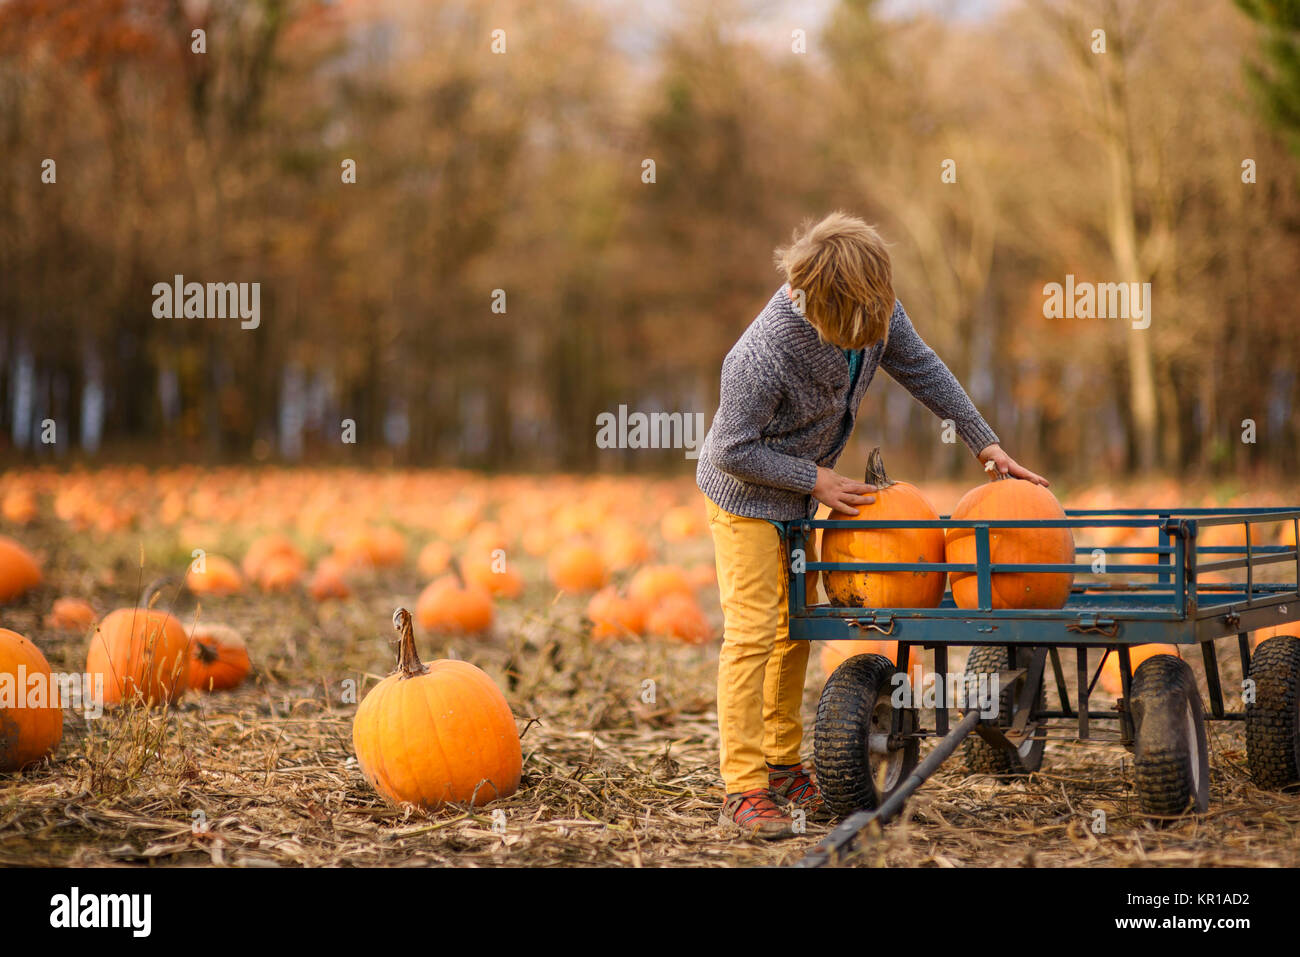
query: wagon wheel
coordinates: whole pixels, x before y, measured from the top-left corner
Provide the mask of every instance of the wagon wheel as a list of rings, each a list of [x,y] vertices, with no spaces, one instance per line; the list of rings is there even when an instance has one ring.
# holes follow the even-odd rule
[[[818,704],[814,748],[817,782],[827,809],[840,816],[861,809],[874,809],[911,773],[918,761],[919,741],[914,735],[917,724],[915,709],[901,709],[900,736],[890,740],[895,710],[892,700],[894,674],[904,674],[885,656],[865,653],[848,659],[837,668],[825,684]]]
[[[1133,674],[1130,703],[1134,726],[1135,782],[1142,811],[1150,815],[1163,817],[1182,814],[1191,806],[1197,813],[1207,811],[1209,795],[1208,748],[1202,703],[1191,667],[1174,655],[1155,655],[1142,663]]]
[[[1255,700],[1245,706],[1248,767],[1256,787],[1279,790],[1300,784],[1300,639],[1290,636],[1276,636],[1261,642],[1252,658],[1248,677],[1255,683]]]
[[[1025,737],[1016,750],[1011,751],[992,743],[977,735],[971,735],[964,744],[963,760],[968,772],[1007,777],[1029,774],[1041,769],[1045,740],[1037,735],[1044,722],[1031,717],[1025,724]],[[1012,669],[1007,648],[1003,646],[978,646],[973,648],[966,663],[965,678],[967,682],[979,675],[991,676]],[[999,694],[997,726],[1003,730],[1013,727],[1019,714],[1021,698],[1027,676],[1022,676],[1009,686],[1001,689]],[[1045,710],[1044,683],[1040,675],[1035,711]],[[1033,651],[1025,648],[1022,653],[1027,656]]]

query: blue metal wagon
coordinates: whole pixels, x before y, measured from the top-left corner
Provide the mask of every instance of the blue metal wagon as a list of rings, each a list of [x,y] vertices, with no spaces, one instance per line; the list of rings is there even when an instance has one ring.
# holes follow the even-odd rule
[[[1300,638],[1272,636],[1251,650],[1250,632],[1300,620],[1300,560],[1295,543],[1300,524],[1299,508],[1068,510],[1065,519],[1025,521],[891,521],[815,519],[776,523],[790,558],[789,627],[795,641],[886,637],[897,642],[896,662],[872,653],[847,659],[827,681],[818,707],[814,760],[825,801],[845,819],[802,861],[805,866],[823,865],[841,855],[862,831],[896,816],[911,793],[964,743],[967,768],[1002,776],[1031,773],[1040,767],[1045,743],[1064,725],[1073,741],[1108,735],[1134,752],[1135,785],[1143,810],[1155,819],[1208,808],[1209,770],[1205,721],[1245,721],[1249,772],[1257,786],[1284,790],[1300,785]],[[975,564],[808,562],[810,540],[819,528],[973,528]],[[950,590],[936,608],[838,607],[809,600],[810,573],[936,571],[976,574],[978,608],[957,608]],[[951,724],[953,686],[938,682],[931,690],[934,727],[922,727],[922,709],[897,692],[911,690],[903,678],[911,650],[918,646],[934,651],[933,674],[946,677],[950,647],[971,647],[960,692],[997,686],[996,708],[968,708]],[[1069,527],[1076,540],[1076,564],[996,564],[990,560],[991,529]],[[1075,573],[1076,579],[1064,608],[1047,610],[994,609],[993,576],[1003,573]],[[1132,669],[1132,646],[1151,643],[1200,647],[1209,702],[1207,712],[1192,670],[1181,657],[1159,653]],[[1242,671],[1241,711],[1228,711],[1219,666],[1219,639],[1235,638]],[[1112,655],[1117,659],[1122,691],[1113,710],[1099,710],[1090,703],[1103,666]],[[1088,543],[1089,531],[1132,528],[1147,544],[1097,548]],[[1243,544],[1197,544],[1206,529],[1231,526]],[[1072,648],[1076,657],[1075,688],[1069,688],[1060,655]],[[1088,650],[1096,648],[1105,652],[1090,674]],[[919,761],[920,743],[929,737],[938,743]],[[1276,569],[1291,582],[1263,581]],[[1055,702],[1048,705],[1049,673]]]

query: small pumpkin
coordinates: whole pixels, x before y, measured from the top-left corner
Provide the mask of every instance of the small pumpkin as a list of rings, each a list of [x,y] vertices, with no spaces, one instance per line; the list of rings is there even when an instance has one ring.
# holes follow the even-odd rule
[[[1098,680],[1098,686],[1104,691],[1112,695],[1118,696],[1122,694],[1122,678],[1120,672],[1118,653],[1113,650],[1107,655]],[[1182,657],[1178,646],[1167,644],[1141,644],[1130,646],[1129,652],[1131,669],[1135,671],[1141,663],[1157,654],[1165,654]]]
[[[372,786],[390,802],[433,810],[450,803],[469,803],[476,806],[511,795],[518,789],[522,768],[522,753],[514,718],[503,694],[488,675],[469,662],[447,659],[424,665],[417,655],[409,612],[399,607],[392,618],[399,635],[398,668],[373,688],[360,703],[354,720],[353,741],[358,763]]]
[[[1005,477],[990,467],[991,477],[989,482],[966,493],[953,511],[951,519],[978,521],[1065,519],[1065,513],[1055,496],[1046,488],[1028,480]],[[993,564],[1073,564],[1075,553],[1074,536],[1069,528],[993,528],[989,531],[990,559]],[[992,608],[997,609],[1055,609],[1063,607],[1069,597],[1074,573],[1000,572],[992,575]],[[947,531],[945,547],[946,562],[958,564],[976,564],[975,530],[971,528],[952,528]],[[958,608],[969,609],[978,608],[978,578],[974,572],[951,572],[950,579],[953,598]]]
[[[430,580],[439,576],[446,572],[450,566],[453,555],[451,547],[448,543],[440,540],[432,540],[423,547],[417,557],[417,569],[424,578]]]
[[[828,679],[837,667],[849,658],[864,654],[880,654],[892,661],[897,661],[897,641],[866,639],[849,639],[847,640],[832,640],[821,642],[820,662],[824,677]],[[909,654],[907,671],[909,682],[915,678],[915,669],[922,664],[921,649],[914,645],[909,648]]]
[[[712,629],[705,615],[692,596],[675,592],[664,596],[646,615],[646,631],[650,634],[671,637],[689,644],[701,644],[707,642],[712,634]]]
[[[679,594],[690,598],[694,598],[694,590],[687,576],[679,566],[666,564],[645,566],[636,573],[628,584],[628,595],[653,607],[670,594]]]
[[[586,614],[592,625],[591,635],[593,639],[629,638],[639,636],[645,631],[647,610],[643,603],[633,598],[620,596],[614,586],[608,586],[594,594],[588,604]]]
[[[234,563],[221,555],[208,554],[203,557],[202,571],[196,571],[192,562],[186,578],[187,587],[195,594],[219,596],[234,594],[243,589],[243,578]]]
[[[422,628],[429,631],[474,634],[485,631],[491,624],[493,617],[493,605],[491,593],[477,584],[464,584],[454,575],[446,575],[430,583],[421,593],[417,601],[417,618]]]
[[[38,647],[24,636],[7,629],[0,629],[0,773],[19,771],[53,753],[61,740],[63,725],[62,706],[55,699],[57,691],[48,662]]]
[[[496,596],[509,599],[518,598],[523,592],[524,582],[512,563],[507,562],[503,554],[476,553],[472,556],[467,556],[460,566],[463,576],[467,583],[477,585]]]
[[[554,551],[548,564],[548,572],[554,585],[564,591],[579,592],[597,590],[605,584],[607,577],[604,561],[599,551],[585,542],[579,541],[560,546]]]
[[[0,536],[0,603],[6,603],[19,597],[27,591],[41,584],[43,577],[39,566],[32,554],[18,542],[11,538]]]
[[[707,535],[708,529],[703,510],[689,506],[677,506],[667,510],[663,515],[660,524],[660,532],[665,542],[681,542]]]
[[[95,621],[97,617],[93,607],[83,599],[72,597],[60,597],[54,601],[50,614],[46,616],[46,626],[57,630],[85,632]]]
[[[102,676],[105,705],[114,705],[140,697],[148,705],[177,700],[185,692],[188,675],[188,635],[178,620],[166,612],[142,608],[123,608],[110,613],[91,633],[85,672],[93,678]]]
[[[233,689],[241,684],[251,671],[252,666],[245,642],[234,629],[223,625],[214,624],[205,626],[196,626],[191,637],[188,673],[188,684],[190,688],[205,692]]]
[[[253,541],[246,554],[242,566],[245,576],[250,580],[261,582],[266,564],[276,558],[288,560],[297,564],[300,573],[305,564],[305,560],[300,550],[286,536],[279,534],[267,534]]]
[[[825,572],[824,585],[829,601],[835,606],[873,608],[930,608],[938,606],[944,595],[946,572],[941,568],[933,572],[923,571]],[[822,530],[820,553],[822,562],[882,562],[943,564],[944,558],[944,534],[941,528],[834,528]],[[875,502],[860,506],[856,520],[938,521],[938,514],[919,489],[908,483],[891,480],[886,473],[880,448],[874,448],[868,459],[866,482],[876,486]],[[830,517],[848,520],[849,516],[838,514]]]
[[[313,599],[319,602],[331,599],[345,599],[351,596],[351,589],[346,580],[344,567],[339,561],[327,557],[320,560],[308,584],[308,590]]]

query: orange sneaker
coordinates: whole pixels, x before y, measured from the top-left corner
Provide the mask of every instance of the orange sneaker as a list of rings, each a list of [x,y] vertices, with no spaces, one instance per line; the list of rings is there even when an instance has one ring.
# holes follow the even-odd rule
[[[769,779],[769,788],[776,802],[794,809],[803,809],[808,819],[821,819],[829,816],[812,774],[801,763],[787,767],[768,765]]]
[[[767,788],[758,788],[748,791],[727,795],[719,817],[719,825],[737,828],[747,836],[767,840],[793,836],[793,819],[773,800],[773,796]]]

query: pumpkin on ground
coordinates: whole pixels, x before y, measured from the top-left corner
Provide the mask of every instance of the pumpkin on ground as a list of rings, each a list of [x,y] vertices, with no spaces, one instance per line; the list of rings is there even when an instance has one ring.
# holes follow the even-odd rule
[[[285,536],[278,534],[268,534],[257,539],[251,544],[245,556],[242,568],[247,579],[261,583],[264,577],[265,566],[274,559],[280,560],[280,564],[292,563],[297,565],[299,574],[305,565],[305,559],[300,550]]]
[[[58,630],[84,632],[93,624],[97,616],[92,606],[84,600],[76,597],[60,597],[54,601],[50,614],[46,616],[46,626]]]
[[[0,603],[12,601],[42,582],[42,574],[40,568],[32,554],[18,542],[8,537],[0,536]]]
[[[243,588],[243,579],[237,567],[228,559],[220,555],[208,554],[203,557],[202,571],[196,571],[192,562],[186,580],[187,587],[195,594],[220,596],[238,593]]]
[[[1106,657],[1097,685],[1104,691],[1112,695],[1118,696],[1122,694],[1122,680],[1120,672],[1118,652],[1112,650]],[[1131,646],[1129,651],[1131,668],[1134,672],[1142,662],[1157,654],[1165,654],[1181,657],[1178,646],[1167,644],[1142,644]]]
[[[439,540],[432,540],[423,547],[417,557],[417,569],[424,578],[431,580],[446,572],[450,565],[453,556],[451,546],[446,542]]]
[[[649,634],[670,637],[691,644],[701,644],[708,641],[712,633],[709,622],[693,597],[679,593],[672,593],[663,597],[646,615],[646,630]]]
[[[393,617],[400,639],[397,669],[368,693],[358,708],[353,727],[354,748],[361,769],[374,788],[389,801],[433,810],[449,803],[471,803],[476,806],[513,794],[518,788],[522,769],[522,755],[517,729],[508,703],[491,678],[477,667],[462,660],[439,660],[425,666],[416,653],[410,613],[399,607]]]
[[[308,584],[309,594],[318,602],[330,599],[345,599],[351,596],[351,589],[346,580],[343,566],[338,560],[327,557],[320,560]]]
[[[517,598],[523,593],[524,582],[512,563],[507,562],[503,553],[493,554],[481,553],[466,557],[461,564],[461,571],[467,583],[480,586],[496,596],[509,599]]]
[[[548,564],[548,572],[554,585],[564,591],[579,592],[597,590],[605,584],[607,576],[604,561],[599,551],[585,542],[578,541],[559,546],[553,553]]]
[[[105,705],[115,705],[140,697],[149,705],[177,700],[186,690],[188,679],[188,635],[178,620],[166,612],[142,608],[123,608],[110,613],[91,633],[85,671],[93,680],[102,675]]]
[[[824,585],[829,601],[835,606],[873,608],[935,608],[942,600],[946,577],[944,569],[933,571],[861,572],[843,571],[825,572]],[[823,530],[820,553],[822,562],[944,563],[944,536],[941,528],[833,528]],[[890,480],[885,471],[880,449],[876,447],[869,457],[865,481],[877,487],[874,503],[859,506],[859,515],[854,519],[842,513],[831,517],[849,520],[938,521],[938,514],[922,493],[912,484]]]
[[[417,601],[416,615],[421,627],[427,631],[472,634],[480,633],[490,627],[493,617],[493,605],[491,593],[477,584],[464,584],[454,575],[446,575],[430,583],[421,593]]]
[[[897,661],[897,642],[888,640],[858,639],[847,640],[831,640],[820,642],[820,663],[825,678],[829,678],[836,668],[845,661],[852,657],[863,654],[882,654],[891,661]],[[909,648],[909,657],[907,671],[909,681],[915,678],[915,669],[922,664],[921,648],[914,645]]]
[[[196,626],[191,637],[188,673],[188,687],[204,692],[234,689],[251,673],[251,662],[244,640],[234,629],[223,625],[214,624],[205,626]]]
[[[643,603],[633,598],[620,596],[614,586],[609,586],[594,594],[588,604],[586,614],[592,625],[591,635],[593,639],[602,639],[638,637],[646,630],[646,609]]]
[[[628,595],[651,606],[655,605],[670,594],[679,594],[690,598],[694,598],[694,590],[687,576],[677,565],[646,565],[634,575],[628,586]]]
[[[53,699],[59,693],[47,661],[40,649],[24,636],[7,629],[0,629],[0,773],[19,771],[53,753],[61,740],[63,720],[61,703]]]
[[[993,480],[966,493],[953,511],[951,519],[991,522],[1029,520],[1064,519],[1066,514],[1055,497],[1047,488],[1026,480],[1004,477],[993,471]],[[993,528],[989,530],[990,561],[995,564],[1073,564],[1075,545],[1070,528]],[[1063,607],[1069,596],[1073,580],[1073,572],[1000,572],[992,575],[992,608],[997,609],[1055,609]],[[976,564],[975,530],[971,528],[950,528],[946,536],[946,561],[955,564]],[[978,608],[978,579],[975,572],[954,572],[950,576],[953,600],[960,609]]]

